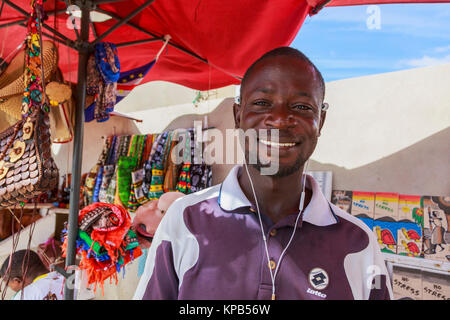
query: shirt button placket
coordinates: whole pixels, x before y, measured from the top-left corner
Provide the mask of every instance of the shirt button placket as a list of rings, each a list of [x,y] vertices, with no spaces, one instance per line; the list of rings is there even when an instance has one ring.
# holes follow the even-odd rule
[[[276,229],[272,229],[269,234],[271,237],[275,237],[277,233],[277,230]]]
[[[273,270],[276,268],[276,264],[274,260],[272,259],[270,259],[269,263],[269,267],[272,271]]]

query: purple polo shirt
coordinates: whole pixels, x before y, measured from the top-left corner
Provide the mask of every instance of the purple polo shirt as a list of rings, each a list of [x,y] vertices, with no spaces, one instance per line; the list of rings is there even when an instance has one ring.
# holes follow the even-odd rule
[[[175,201],[164,216],[157,230],[146,261],[145,269],[134,295],[134,299],[247,300],[262,299],[271,299],[272,283],[258,217],[239,185],[238,178],[241,167],[236,165],[230,172],[222,184],[186,196]],[[276,278],[276,299],[392,299],[392,292],[386,267],[374,234],[363,222],[328,202],[313,177],[307,175],[306,186],[312,190],[312,199],[304,211],[303,218],[297,227],[295,235],[281,262]],[[268,244],[268,250],[274,268],[294,229],[296,215],[291,215],[274,224],[264,215],[263,222]]]

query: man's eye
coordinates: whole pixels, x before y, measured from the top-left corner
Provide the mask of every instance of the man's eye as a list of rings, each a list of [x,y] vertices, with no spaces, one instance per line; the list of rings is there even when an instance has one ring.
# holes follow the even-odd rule
[[[306,111],[311,110],[313,109],[309,106],[301,104],[296,104],[298,105],[294,105],[293,108],[298,110],[302,110]]]
[[[268,106],[269,104],[268,102],[264,101],[259,100],[261,101],[256,101],[252,104],[259,106]]]

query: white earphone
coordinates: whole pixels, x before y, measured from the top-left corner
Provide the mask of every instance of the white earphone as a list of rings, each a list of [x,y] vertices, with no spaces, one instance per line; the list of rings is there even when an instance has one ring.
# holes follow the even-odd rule
[[[245,158],[245,154],[242,148],[241,149],[244,156],[244,164],[250,183],[255,201],[256,206],[261,230],[267,259],[268,261],[268,266],[271,277],[272,283],[272,300],[275,300],[275,282],[277,273],[282,260],[286,252],[294,237],[297,228],[298,222],[304,208],[305,192],[306,176],[305,172],[309,162],[309,160],[307,160],[305,168],[302,175],[303,181],[302,191],[300,199],[300,208],[295,222],[294,229],[290,238],[286,246],[282,252],[280,256],[274,272],[273,274],[270,265],[270,258],[268,250],[267,240],[262,222],[261,215],[252,179],[248,169],[247,163]]]

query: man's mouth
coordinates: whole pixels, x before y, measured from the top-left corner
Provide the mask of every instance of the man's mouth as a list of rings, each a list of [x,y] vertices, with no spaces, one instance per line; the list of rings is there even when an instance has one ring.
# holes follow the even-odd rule
[[[295,142],[276,142],[267,140],[259,139],[259,140],[262,144],[267,145],[271,147],[280,148],[287,148],[292,147],[298,144]]]

